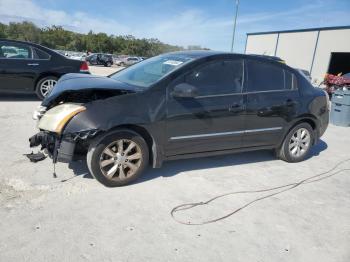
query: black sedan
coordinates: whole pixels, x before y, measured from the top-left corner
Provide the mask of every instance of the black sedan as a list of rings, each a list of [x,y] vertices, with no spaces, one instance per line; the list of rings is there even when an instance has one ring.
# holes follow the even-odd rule
[[[4,39],[0,39],[0,91],[5,92],[35,92],[38,97],[42,99],[46,96],[61,76],[67,73],[88,73],[89,69],[86,62],[74,60],[68,58],[48,48],[32,43]]]
[[[316,144],[327,128],[329,115],[328,97],[324,91],[313,87],[307,79],[298,71],[280,62],[262,57],[205,51],[201,52],[192,51],[166,54],[148,59],[116,73],[109,77],[87,76],[76,74],[69,74],[61,78],[58,84],[43,102],[41,116],[38,125],[40,132],[29,140],[31,145],[45,147],[54,161],[71,161],[79,153],[85,153],[90,172],[99,181],[107,186],[119,186],[129,183],[138,177],[149,163],[154,167],[160,167],[163,161],[167,160],[203,156],[262,149],[274,149],[279,158],[289,162],[299,162],[307,157],[312,145]]]

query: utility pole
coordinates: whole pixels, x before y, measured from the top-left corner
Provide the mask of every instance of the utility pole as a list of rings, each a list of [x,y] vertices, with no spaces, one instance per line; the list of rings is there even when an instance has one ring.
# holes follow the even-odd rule
[[[240,0],[236,0],[235,16],[234,17],[233,33],[232,37],[231,52],[233,52],[234,46],[235,33],[236,29],[236,22],[238,13],[239,1]]]

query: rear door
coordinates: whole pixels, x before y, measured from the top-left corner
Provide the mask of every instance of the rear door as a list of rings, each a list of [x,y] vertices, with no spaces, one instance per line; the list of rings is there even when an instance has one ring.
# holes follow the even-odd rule
[[[240,59],[222,59],[204,63],[188,73],[177,78],[167,89],[167,112],[166,131],[167,141],[166,152],[167,156],[182,154],[213,151],[237,148],[241,146],[244,127],[244,104],[242,92],[243,68],[243,61]],[[172,97],[171,94],[174,86],[181,83],[186,83],[196,87],[198,90],[198,96],[193,98],[186,98]]]
[[[0,41],[0,89],[6,91],[33,90],[34,82],[36,78],[37,71],[36,67],[40,64],[33,60],[33,53],[30,45],[15,42],[7,41]]]
[[[298,108],[299,94],[297,87],[297,81],[294,73],[287,68],[274,62],[265,61],[250,59],[246,59],[247,82],[245,87],[247,95],[247,104],[246,129],[243,141],[244,146],[267,146],[277,144],[280,139],[287,124],[296,116]]]

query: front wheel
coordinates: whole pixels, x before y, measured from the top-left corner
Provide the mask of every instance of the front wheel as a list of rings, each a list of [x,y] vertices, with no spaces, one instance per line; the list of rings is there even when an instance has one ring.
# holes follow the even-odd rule
[[[122,186],[130,183],[138,178],[144,170],[148,164],[149,154],[148,147],[144,139],[136,133],[128,130],[121,130],[108,133],[92,142],[89,148],[87,156],[87,165],[93,177],[105,186],[112,187]]]
[[[305,160],[311,148],[314,138],[314,133],[312,127],[307,123],[301,123],[292,128],[285,138],[281,147],[278,151],[278,156],[283,160],[289,162],[299,162]]]

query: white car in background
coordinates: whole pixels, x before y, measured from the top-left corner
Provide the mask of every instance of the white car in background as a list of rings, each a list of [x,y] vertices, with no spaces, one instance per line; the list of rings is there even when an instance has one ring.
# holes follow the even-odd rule
[[[128,57],[125,61],[125,65],[128,66],[135,64],[143,60],[141,59],[143,58],[137,57]]]
[[[121,59],[115,63],[116,65],[121,66],[130,66],[139,62],[143,60],[142,58],[138,57],[128,57]]]
[[[84,61],[86,60],[86,54],[83,54],[75,53],[69,56],[71,59],[77,60]]]

